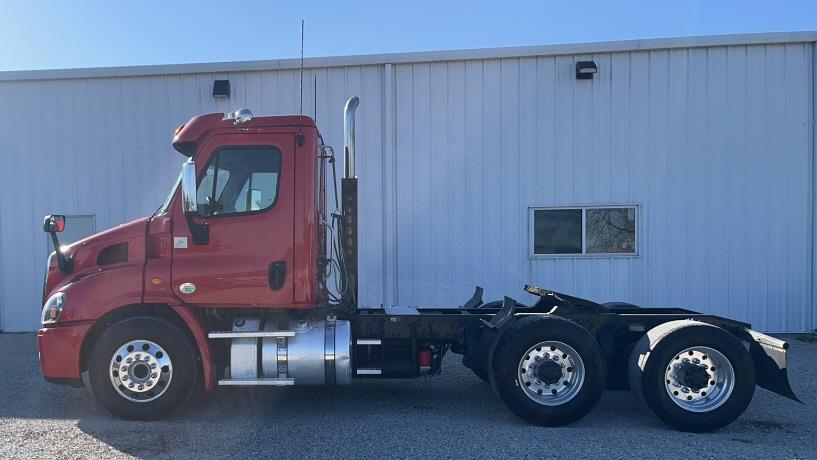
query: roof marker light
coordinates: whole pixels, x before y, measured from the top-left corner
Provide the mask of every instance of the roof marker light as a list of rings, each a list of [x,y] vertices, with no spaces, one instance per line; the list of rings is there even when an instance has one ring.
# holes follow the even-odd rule
[[[234,119],[234,125],[243,125],[249,123],[253,118],[253,114],[249,109],[245,108],[240,108],[228,117]]]

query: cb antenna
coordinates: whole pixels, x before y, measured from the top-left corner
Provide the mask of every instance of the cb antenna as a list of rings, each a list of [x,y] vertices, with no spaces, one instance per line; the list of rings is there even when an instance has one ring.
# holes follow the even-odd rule
[[[315,122],[316,126],[317,124],[317,73],[313,74],[313,97],[314,109],[313,115]]]
[[[303,116],[303,83],[304,61],[304,21],[302,18],[301,25],[301,37],[300,60],[300,72],[299,79],[300,77],[299,88],[299,116]]]

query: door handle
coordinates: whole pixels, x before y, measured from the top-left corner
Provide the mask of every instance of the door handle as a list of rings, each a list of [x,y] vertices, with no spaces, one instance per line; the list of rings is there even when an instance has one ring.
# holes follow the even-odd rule
[[[286,277],[286,261],[277,261],[270,264],[268,268],[268,281],[270,289],[275,291],[281,289],[284,285]]]

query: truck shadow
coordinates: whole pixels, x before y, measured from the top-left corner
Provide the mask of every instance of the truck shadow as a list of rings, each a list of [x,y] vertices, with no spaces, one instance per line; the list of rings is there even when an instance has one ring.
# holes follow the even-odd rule
[[[174,456],[188,452],[202,452],[209,456],[232,455],[237,445],[244,455],[254,456],[280,453],[286,456],[331,456],[343,443],[347,443],[348,455],[355,455],[355,450],[379,445],[386,451],[400,451],[415,443],[455,444],[461,439],[474,439],[475,433],[483,444],[498,439],[496,433],[511,433],[544,436],[547,429],[529,425],[513,416],[495,396],[489,386],[471,375],[456,376],[440,381],[429,379],[410,381],[380,381],[358,382],[346,388],[303,387],[281,388],[219,388],[212,394],[197,396],[169,419],[152,422],[128,422],[115,419],[95,402],[96,412],[80,418],[78,426],[83,432],[127,454],[137,456]],[[608,426],[610,419],[622,415],[621,407],[633,404],[628,392],[606,394],[599,406],[585,419],[559,430],[580,433],[590,429]],[[631,412],[626,415],[630,423],[640,429],[665,429],[649,416]]]

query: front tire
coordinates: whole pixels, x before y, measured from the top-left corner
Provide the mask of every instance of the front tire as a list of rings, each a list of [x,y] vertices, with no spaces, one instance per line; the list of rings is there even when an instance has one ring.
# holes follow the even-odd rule
[[[707,432],[716,430],[731,423],[743,413],[750,402],[754,393],[755,379],[754,365],[748,352],[737,338],[723,329],[709,324],[688,320],[667,322],[652,329],[636,343],[628,363],[628,377],[631,389],[637,398],[662,420],[677,429],[690,432]]]
[[[195,348],[183,331],[173,323],[163,319],[144,317],[136,317],[113,324],[100,336],[94,345],[89,360],[89,380],[96,397],[107,410],[117,416],[125,419],[148,420],[164,417],[181,405],[192,393],[198,372],[195,362]]]
[[[500,398],[514,414],[530,423],[541,426],[562,426],[578,420],[590,412],[598,402],[606,384],[606,365],[601,351],[596,341],[584,328],[570,321],[553,317],[528,317],[517,320],[503,335],[496,349],[490,375],[493,388]]]

